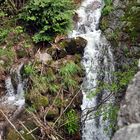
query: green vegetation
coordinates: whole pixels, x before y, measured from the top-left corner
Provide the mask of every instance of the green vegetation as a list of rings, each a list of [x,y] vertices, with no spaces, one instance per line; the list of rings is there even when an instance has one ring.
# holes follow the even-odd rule
[[[102,13],[104,16],[107,15],[111,12],[112,12],[113,8],[113,0],[104,0],[105,5],[102,11]]]
[[[79,125],[78,122],[78,118],[76,113],[75,110],[72,109],[66,113],[66,117],[65,126],[69,134],[75,134],[78,130]]]
[[[6,37],[8,36],[9,30],[7,29],[0,29],[0,43],[3,43],[4,42]]]
[[[64,35],[72,28],[72,18],[75,6],[72,0],[26,0],[19,3],[15,0],[11,0],[12,4],[8,0],[1,4],[0,5],[0,21],[1,19],[0,27],[0,72],[4,75],[2,80],[0,79],[3,83],[5,76],[9,75],[10,68],[23,62],[25,63],[22,73],[23,78],[28,79],[27,87],[25,96],[26,100],[26,107],[29,111],[25,112],[31,114],[26,117],[23,115],[25,123],[25,118],[34,123],[36,125],[30,129],[32,133],[26,132],[26,130],[20,128],[24,138],[28,140],[33,139],[34,134],[37,140],[41,138],[47,139],[57,135],[54,139],[58,139],[59,135],[66,135],[66,137],[73,137],[79,130],[80,109],[79,109],[81,97],[78,96],[83,75],[83,71],[80,65],[81,56],[76,54],[72,55],[68,55],[65,49],[68,44],[64,42],[57,43],[53,40],[60,35],[60,39]],[[119,92],[124,92],[129,82],[137,70],[135,62],[135,64],[123,66],[120,71],[113,73],[116,80],[109,84],[105,82],[99,81],[97,90],[88,94],[87,98],[92,98],[97,95],[97,96],[104,90],[108,91],[117,97]],[[133,40],[138,36],[139,28],[137,19],[139,19],[139,7],[133,3],[130,4],[123,19],[126,23],[126,28]],[[103,121],[110,120],[110,126],[106,130],[107,132],[109,128],[116,129],[116,120],[118,109],[118,105],[113,103],[103,103],[95,111],[97,116],[103,115]],[[45,53],[49,53],[53,56],[60,52],[65,53],[61,58],[57,57],[57,56],[44,65],[35,58],[38,51]],[[103,10],[103,14],[105,17],[113,11],[113,0],[105,0],[105,6]],[[8,134],[8,140],[13,139],[21,139],[15,132],[14,130],[10,130]],[[116,28],[116,29],[111,35],[112,39],[118,41],[120,30]],[[104,30],[109,27],[109,22],[105,19],[102,23],[102,29]],[[77,50],[73,47],[76,45],[80,46],[81,41],[79,38],[79,44],[74,42],[71,46],[73,53]],[[124,54],[129,57],[134,55],[127,51]],[[32,131],[37,126],[37,135]],[[72,138],[63,138],[67,140]],[[45,43],[45,47],[41,45]]]
[[[80,76],[77,75],[80,74],[82,72],[81,67],[72,61],[67,61],[66,63],[62,65],[57,73],[55,71],[51,66],[46,69],[46,72],[42,73],[44,74],[39,74],[39,69],[35,69],[38,67],[39,67],[39,63],[35,63],[34,65],[29,64],[25,66],[24,71],[25,75],[29,77],[30,77],[31,82],[32,86],[27,94],[27,100],[29,99],[35,108],[36,105],[34,104],[39,104],[41,103],[40,99],[42,99],[43,95],[45,95],[44,97],[45,99],[46,94],[52,94],[56,95],[60,88],[67,90],[70,90],[67,92],[74,93],[79,89],[78,80],[76,79]],[[38,98],[39,96],[39,100]],[[35,100],[37,101],[34,101]]]
[[[67,87],[71,86],[76,88],[76,87],[80,85],[77,85],[77,81],[74,76],[76,74],[81,72],[81,68],[73,62],[71,61],[65,64],[65,65],[60,68],[59,72],[62,77],[63,80],[62,83],[65,87]]]
[[[125,21],[125,26],[126,24],[125,28],[125,31],[129,34],[132,41],[136,41],[138,39],[140,30],[139,24],[140,22],[140,5],[135,1],[131,1],[129,4],[127,9],[126,9],[124,17],[123,16],[122,20]]]
[[[110,120],[110,126],[104,129],[108,133],[110,129],[111,128],[114,132],[117,128],[116,124],[118,109],[119,111],[118,101],[117,103],[119,97],[117,97],[121,95],[117,95],[124,92],[125,92],[126,88],[133,77],[137,71],[137,61],[135,61],[129,65],[123,65],[123,66],[121,70],[122,71],[118,71],[113,73],[114,77],[115,80],[111,83],[107,83],[103,81],[98,81],[98,86],[95,91],[90,92],[87,96],[87,98],[92,98],[99,95],[100,97],[100,93],[105,90],[106,91],[107,91],[114,96],[115,96],[116,101],[115,103],[113,102],[111,103],[110,101],[109,103],[107,102],[111,99],[111,95],[107,100],[103,101],[105,100],[100,101],[101,103],[97,108],[95,111],[96,116],[100,116],[102,113],[103,121]],[[122,94],[121,96],[123,96]]]
[[[51,41],[59,34],[64,34],[68,32],[72,25],[72,18],[74,6],[72,1],[70,0],[46,0],[30,0],[29,4],[25,7],[23,12],[20,15],[20,19],[22,19],[25,23],[27,25],[27,29],[30,28],[31,28],[31,32],[34,32],[33,40],[37,43],[39,42],[46,41]]]
[[[59,68],[57,69],[51,64],[54,62],[49,62],[46,68],[45,66],[41,69],[40,69],[41,64],[38,62],[31,64],[30,63],[24,66],[24,77],[28,76],[29,78],[29,87],[27,90],[26,94],[27,108],[28,108],[30,112],[39,112],[42,107],[48,109],[46,114],[45,115],[47,120],[48,118],[53,120],[52,123],[56,120],[59,114],[59,110],[61,110],[68,105],[70,101],[80,89],[79,83],[79,79],[81,75],[82,70],[79,64],[74,61],[64,59],[66,60],[61,60],[62,62],[58,65],[60,66],[54,65]],[[79,130],[79,117],[78,113],[75,108],[74,110],[73,108],[73,104],[69,106],[68,111],[65,112],[62,116],[63,119],[61,119],[56,123],[55,127],[56,131],[60,126],[60,130],[57,131],[63,130],[66,134],[73,135]],[[39,118],[43,117],[40,113]],[[42,71],[41,73],[39,72]]]

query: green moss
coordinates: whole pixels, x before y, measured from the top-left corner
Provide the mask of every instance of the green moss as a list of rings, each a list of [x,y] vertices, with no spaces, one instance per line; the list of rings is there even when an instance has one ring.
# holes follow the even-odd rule
[[[60,108],[63,106],[64,102],[61,98],[57,98],[55,101],[55,106],[56,106]]]
[[[54,107],[56,108],[52,107],[54,108],[49,109],[48,113],[47,111],[46,119],[50,119],[48,120],[53,119],[59,116],[59,112],[58,108]]]
[[[21,138],[19,134],[13,129],[9,129],[8,135],[7,136],[7,140],[21,140]],[[29,134],[26,133],[28,132],[24,130],[20,130],[22,131],[20,132],[22,136],[23,136],[25,140],[34,140],[34,138]]]
[[[103,17],[101,21],[101,25],[100,26],[102,30],[106,30],[109,26],[109,20],[107,18]]]
[[[46,107],[49,103],[49,101],[47,97],[46,96],[38,95],[33,95],[31,98],[32,106],[37,110],[41,108],[39,107]]]

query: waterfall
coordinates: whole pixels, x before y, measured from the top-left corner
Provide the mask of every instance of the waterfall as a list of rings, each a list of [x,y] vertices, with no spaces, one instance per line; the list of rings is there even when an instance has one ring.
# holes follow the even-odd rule
[[[22,63],[19,65],[14,69],[12,69],[10,73],[11,73],[10,76],[7,77],[5,81],[6,95],[0,100],[1,104],[5,105],[16,106],[20,108],[24,106],[25,102],[24,93],[24,81],[22,79],[21,72],[22,66],[23,68],[23,63]],[[13,78],[17,79],[15,80],[16,82],[15,84],[16,88],[14,88],[12,79],[11,75],[12,75],[16,76]]]
[[[110,44],[102,34],[98,27],[102,9],[104,4],[102,0],[83,0],[83,1],[80,7],[77,11],[78,16],[79,20],[75,28],[71,34],[70,33],[70,37],[78,37],[78,36],[82,37],[87,40],[87,45],[84,52],[84,56],[82,62],[83,65],[85,69],[86,74],[82,87],[83,99],[81,109],[82,107],[82,140],[109,140],[111,135],[111,129],[109,133],[105,132],[105,128],[108,128],[110,123],[108,119],[104,120],[102,114],[96,115],[96,111],[92,110],[92,109],[97,107],[103,100],[111,94],[110,91],[106,90],[107,89],[102,89],[99,94],[95,95],[90,94],[95,93],[99,86],[99,81],[107,84],[111,84],[112,80],[112,74],[114,70],[114,63]],[[106,107],[108,107],[110,103],[114,103],[114,97],[112,96],[106,100]],[[100,113],[104,112],[102,111],[102,109]]]

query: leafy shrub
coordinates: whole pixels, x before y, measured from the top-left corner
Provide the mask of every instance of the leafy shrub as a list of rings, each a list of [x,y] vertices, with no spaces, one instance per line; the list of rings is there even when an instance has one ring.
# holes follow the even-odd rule
[[[3,43],[4,42],[6,37],[8,36],[9,30],[7,29],[0,29],[0,43]]]
[[[140,7],[138,3],[139,2],[133,1],[132,0],[129,4],[127,9],[126,9],[124,17],[121,19],[125,22],[126,28],[126,33],[127,31],[130,36],[133,42],[134,41],[139,37],[139,35],[140,27],[139,29],[140,17]]]
[[[77,132],[78,128],[78,118],[76,113],[72,108],[70,111],[66,113],[66,121],[65,126],[69,134],[75,134]]]
[[[31,27],[32,28],[32,32],[34,32],[33,41],[37,43],[39,42],[46,41],[48,42],[49,41],[53,40],[54,37],[58,35],[56,34],[65,34],[71,28],[72,22],[73,8],[74,10],[73,2],[70,0],[30,0],[30,3],[25,7],[24,12],[20,14],[20,19],[22,19],[27,25],[27,27]]]
[[[105,6],[102,11],[103,15],[108,15],[113,9],[113,7],[112,2],[114,1],[110,0],[104,0]]]
[[[72,87],[76,87],[77,86],[77,82],[75,76],[77,74],[81,72],[81,68],[76,64],[73,62],[71,61],[67,63],[60,68],[59,73],[61,76],[63,80],[62,79],[62,84],[66,86],[67,87],[71,86]]]

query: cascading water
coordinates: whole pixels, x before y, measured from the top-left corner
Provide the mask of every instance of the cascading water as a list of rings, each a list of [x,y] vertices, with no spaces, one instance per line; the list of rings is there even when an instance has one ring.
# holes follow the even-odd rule
[[[15,69],[11,69],[10,75],[5,79],[5,86],[6,92],[5,96],[3,96],[0,100],[0,114],[1,112],[5,113],[9,120],[11,121],[15,120],[18,115],[23,111],[25,103],[24,91],[24,87],[26,82],[27,81],[23,80],[22,81],[21,70],[23,66],[23,63],[20,63]],[[0,140],[3,139],[5,139],[5,128],[8,124],[7,123],[3,118],[0,122]],[[13,75],[14,77],[14,78],[12,77]]]
[[[75,28],[70,36],[71,37],[78,37],[78,36],[82,37],[87,40],[87,45],[85,49],[84,55],[82,63],[85,68],[86,76],[83,83],[83,102],[81,107],[82,109],[82,140],[109,140],[111,135],[111,131],[110,129],[110,133],[105,132],[105,128],[109,127],[110,122],[108,119],[104,120],[102,116],[103,115],[101,115],[97,117],[92,109],[99,105],[102,101],[107,98],[106,105],[106,108],[111,103],[113,103],[114,99],[114,97],[110,97],[110,93],[108,90],[102,89],[101,93],[95,96],[94,96],[90,93],[95,93],[95,92],[98,88],[99,84],[99,80],[107,84],[111,84],[112,80],[112,74],[114,70],[113,57],[112,58],[111,48],[109,44],[103,35],[101,35],[101,31],[98,28],[100,18],[102,9],[103,7],[103,1],[101,0],[84,0],[81,5],[77,12],[79,20]]]
[[[21,108],[23,107],[25,103],[24,92],[24,81],[22,81],[21,72],[21,68],[23,67],[23,63],[22,63],[15,69],[17,70],[12,70],[14,71],[10,73],[15,73],[15,77],[17,81],[16,84],[16,89],[14,88],[11,76],[8,76],[5,81],[6,94],[0,101],[1,104],[4,105],[9,105],[14,107],[14,106],[18,108],[18,107]]]

